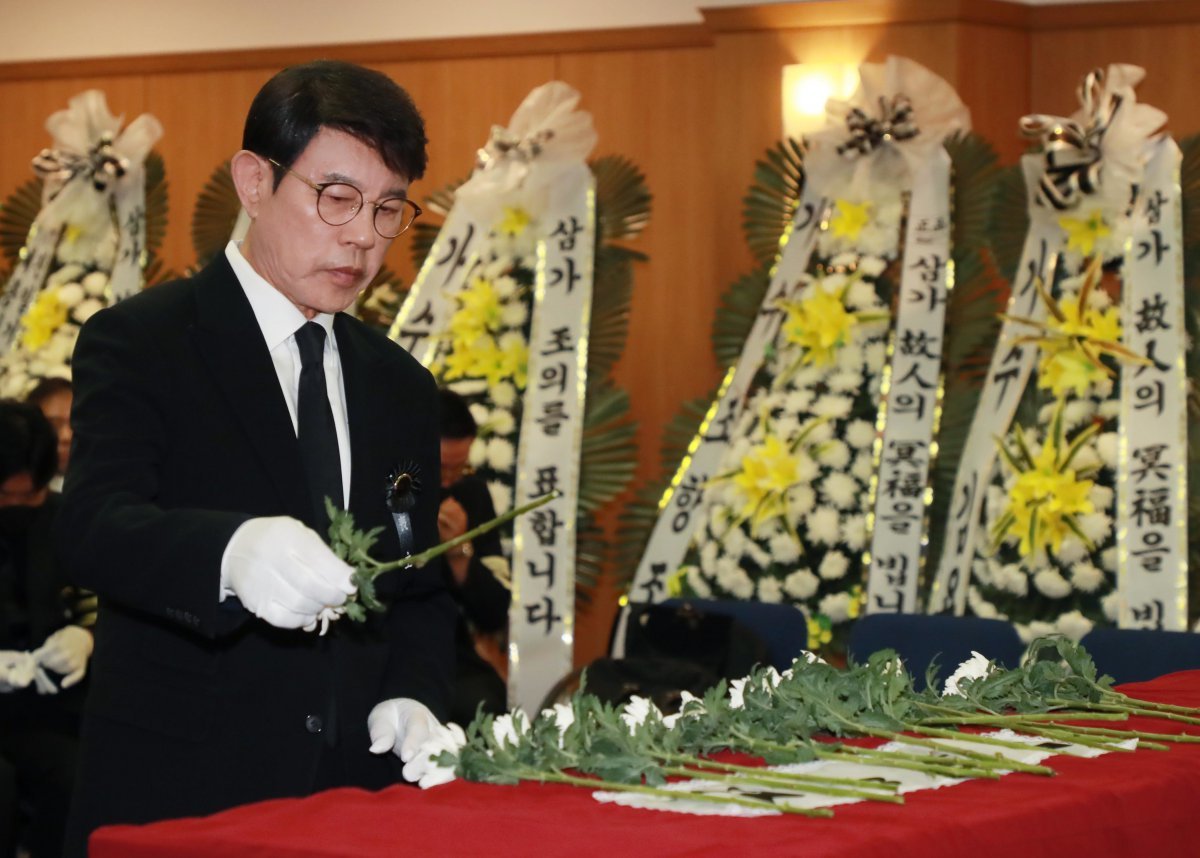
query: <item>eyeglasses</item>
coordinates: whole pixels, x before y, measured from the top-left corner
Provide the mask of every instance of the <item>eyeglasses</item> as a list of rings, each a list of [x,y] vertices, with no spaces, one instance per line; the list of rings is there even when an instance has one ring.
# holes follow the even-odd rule
[[[332,226],[344,225],[355,217],[366,202],[374,208],[373,227],[380,236],[386,239],[395,238],[407,230],[422,212],[421,207],[409,200],[397,197],[384,199],[377,202],[366,201],[358,188],[345,182],[314,183],[294,170],[285,167],[274,159],[266,158],[272,165],[289,173],[317,192],[316,206],[319,217],[326,223]]]

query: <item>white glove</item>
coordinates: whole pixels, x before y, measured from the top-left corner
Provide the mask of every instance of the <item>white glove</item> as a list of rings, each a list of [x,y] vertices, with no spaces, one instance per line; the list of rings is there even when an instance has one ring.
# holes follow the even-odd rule
[[[88,662],[94,647],[93,635],[81,626],[71,625],[52,633],[41,647],[33,653],[34,658],[43,667],[62,675],[61,688],[69,688],[82,680],[86,673]],[[39,683],[39,691],[45,693]]]
[[[356,588],[351,582],[352,567],[337,557],[317,533],[296,519],[282,516],[249,519],[235,531],[227,546],[222,563],[222,591],[231,590],[249,611],[275,627],[314,630],[320,624],[323,635],[330,621],[341,615],[341,607]]]
[[[33,653],[9,650],[0,652],[0,693],[8,693],[26,688],[32,683],[36,683],[38,692],[44,694],[57,693],[58,689],[46,673],[44,668],[39,665]]]
[[[368,730],[371,741],[370,752],[377,754],[393,751],[405,764],[401,772],[406,780],[417,783],[424,788],[453,779],[453,771],[449,778],[439,779],[428,777],[438,774],[437,767],[430,758],[431,754],[421,752],[433,740],[445,739],[445,734],[452,731],[442,725],[424,704],[409,698],[395,698],[378,703],[368,715]],[[439,747],[431,756],[436,756],[444,749]],[[461,735],[461,728],[451,724]]]

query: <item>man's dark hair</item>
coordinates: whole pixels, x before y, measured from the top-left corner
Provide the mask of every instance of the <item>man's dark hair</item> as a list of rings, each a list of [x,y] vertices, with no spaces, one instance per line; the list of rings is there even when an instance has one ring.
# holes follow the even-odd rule
[[[440,388],[440,401],[441,437],[445,439],[456,440],[476,437],[478,430],[477,424],[465,399],[453,391],[446,388]]]
[[[26,472],[30,473],[35,490],[40,490],[47,485],[57,470],[57,436],[51,424],[36,405],[9,400],[0,399],[0,482],[6,481],[15,475]]]
[[[285,68],[268,81],[254,98],[245,121],[242,148],[282,164],[274,168],[276,188],[285,174],[323,127],[346,132],[377,152],[389,169],[413,182],[423,176],[427,161],[424,122],[409,94],[383,73],[346,62],[323,60]]]
[[[41,379],[25,398],[25,401],[31,404],[40,406],[45,400],[61,392],[72,392],[72,384],[69,380],[59,377],[49,377]]]

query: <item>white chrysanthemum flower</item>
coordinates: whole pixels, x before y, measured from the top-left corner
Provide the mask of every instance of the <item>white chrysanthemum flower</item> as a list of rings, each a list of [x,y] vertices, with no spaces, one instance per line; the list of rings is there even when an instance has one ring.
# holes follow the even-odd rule
[[[512,488],[499,481],[493,480],[488,482],[488,489],[497,515],[502,515],[510,510],[512,503]]]
[[[1030,622],[1024,629],[1024,633],[1022,633],[1022,627],[1018,626],[1018,633],[1024,643],[1029,643],[1038,638],[1048,636],[1056,633],[1056,629],[1053,623],[1044,621],[1035,621]]]
[[[817,592],[820,582],[816,575],[806,569],[800,569],[786,576],[783,583],[784,591],[795,600],[805,600],[811,597]]]
[[[486,457],[488,465],[498,471],[506,471],[512,468],[514,462],[515,452],[513,444],[505,438],[494,437],[488,440],[486,449],[487,453]]]
[[[714,504],[709,510],[708,519],[708,528],[709,532],[714,539],[722,539],[729,529],[731,522],[728,512],[725,508]]]
[[[997,583],[1002,589],[1019,597],[1028,595],[1029,579],[1019,564],[1013,564],[1006,564],[1002,566],[999,579]]]
[[[771,537],[769,544],[770,554],[775,561],[783,565],[790,565],[796,562],[800,556],[800,546],[797,540],[790,533],[784,532]]]
[[[867,539],[866,517],[862,515],[850,515],[845,517],[841,523],[841,542],[852,551],[860,551],[865,547]]]
[[[1071,585],[1056,570],[1047,568],[1034,573],[1033,580],[1034,585],[1038,591],[1049,598],[1059,599],[1067,596],[1071,591]]]
[[[968,680],[975,680],[985,678],[996,670],[987,657],[978,652],[973,650],[970,659],[962,662],[950,677],[946,680],[942,694],[943,696],[956,695],[961,695],[960,684]]]
[[[1088,399],[1074,399],[1069,401],[1063,409],[1063,416],[1064,424],[1068,431],[1071,431],[1092,419],[1095,409],[1093,402]]]
[[[1098,416],[1105,420],[1112,420],[1118,417],[1121,405],[1119,399],[1105,399],[1099,405],[1097,411]],[[1098,382],[1099,385],[1106,382]],[[1112,382],[1107,382],[1110,386]]]
[[[808,410],[813,400],[814,396],[813,391],[809,389],[797,389],[787,393],[784,406],[785,410],[793,414],[798,414]]]
[[[739,557],[744,553],[745,546],[747,539],[746,535],[743,529],[738,526],[729,530],[722,544],[726,554],[734,558]]]
[[[1101,461],[1107,467],[1111,469],[1115,469],[1117,465],[1118,449],[1118,435],[1114,432],[1106,432],[1099,435],[1096,439],[1095,447]]]
[[[552,717],[561,736],[575,721],[574,707],[567,703],[557,703],[550,709],[543,710],[543,715],[547,717]]]
[[[1056,631],[1077,642],[1094,627],[1094,623],[1077,610],[1073,610],[1059,616],[1055,623]]]
[[[833,374],[828,381],[828,385],[831,390],[844,393],[851,393],[857,391],[864,381],[860,372],[843,370]]]
[[[840,510],[846,510],[857,507],[860,497],[860,483],[850,475],[843,473],[833,472],[821,483],[821,497]]]
[[[1056,558],[1064,564],[1069,565],[1079,561],[1086,557],[1088,553],[1086,546],[1077,538],[1072,534],[1065,537],[1060,545],[1059,549],[1055,551]]]
[[[828,370],[822,367],[813,365],[801,366],[791,377],[790,384],[796,388],[810,388],[822,383],[828,374]]]
[[[813,405],[813,413],[818,416],[839,419],[844,419],[849,416],[853,403],[852,399],[844,396],[839,396],[832,394],[826,394],[819,397]]]
[[[693,566],[688,568],[686,574],[686,578],[688,589],[698,597],[707,599],[713,595],[708,581],[698,568]]]
[[[996,580],[996,574],[999,570],[999,565],[994,559],[990,558],[986,559],[977,555],[972,562],[971,567],[971,580],[976,581],[981,584],[985,585],[994,584]]]
[[[1112,509],[1114,497],[1114,492],[1110,487],[1096,483],[1092,487],[1089,494],[1089,498],[1096,510],[1103,511]]]
[[[493,723],[493,733],[496,744],[502,747],[519,745],[522,738],[529,730],[529,721],[523,710],[517,709],[511,714],[507,713],[496,717]]]
[[[480,379],[461,379],[445,384],[449,389],[463,397],[468,397],[478,395],[487,392],[487,381]]]
[[[490,399],[497,406],[508,409],[512,408],[516,400],[516,388],[511,382],[500,382],[491,387],[490,393]]]
[[[472,443],[468,453],[468,464],[474,469],[482,468],[486,461],[487,449],[487,440],[477,437]]]
[[[1077,590],[1088,593],[1094,592],[1104,584],[1105,580],[1104,573],[1090,562],[1082,562],[1073,565],[1070,569],[1070,573],[1072,584]]]
[[[1101,565],[1106,572],[1113,573],[1117,572],[1118,558],[1117,547],[1113,546],[1101,552],[1100,557]]]
[[[509,410],[502,408],[497,408],[492,411],[486,427],[491,434],[502,436],[507,436],[512,434],[517,428],[514,416]]]
[[[713,541],[706,541],[699,552],[699,566],[706,574],[711,575],[715,574],[719,547],[717,542]]]
[[[851,251],[836,254],[830,261],[829,265],[833,268],[852,268],[856,267],[859,259],[859,255]],[[844,280],[844,274],[839,276]]]
[[[819,576],[826,580],[835,580],[844,577],[849,568],[849,559],[839,551],[829,551],[823,558],[818,569]]]
[[[747,540],[745,546],[743,555],[750,560],[761,569],[766,569],[771,563],[771,555],[759,545],[757,541],[753,540]]]
[[[754,583],[740,566],[729,557],[723,557],[717,561],[716,583],[733,597],[744,600],[751,598],[754,592]]]
[[[830,380],[838,373],[856,373],[861,374],[863,366],[863,357],[862,344],[865,334],[860,330],[852,330],[850,341],[836,352],[832,366],[825,382],[826,388],[830,387]]]
[[[800,427],[800,421],[795,415],[786,413],[771,421],[770,434],[774,435],[782,439],[792,439],[798,434]]]
[[[829,594],[822,598],[818,604],[818,612],[827,616],[832,624],[840,623],[849,619],[852,605],[852,599],[849,593],[842,592]]]
[[[865,486],[868,485],[874,471],[873,457],[870,451],[863,451],[856,456],[849,470],[850,474]]]
[[[821,507],[812,511],[806,518],[806,523],[809,537],[811,541],[818,544],[833,545],[838,541],[840,534],[840,520],[837,510],[827,507]]]
[[[85,291],[82,285],[77,282],[66,282],[55,291],[55,297],[60,305],[69,309],[80,303],[85,298]]]
[[[514,328],[519,328],[524,325],[528,318],[528,306],[522,301],[514,301],[505,305],[501,312],[501,323],[507,327]]]
[[[1106,619],[1115,624],[1119,620],[1120,602],[1120,596],[1118,590],[1113,590],[1101,599],[1101,608]]]
[[[807,438],[808,442],[813,445],[824,443],[831,440],[835,437],[835,429],[834,424],[830,421],[813,421],[810,427]]]
[[[858,265],[858,270],[868,277],[877,277],[882,274],[888,264],[887,260],[877,256],[865,255],[860,258]]]
[[[1112,518],[1104,512],[1087,513],[1076,517],[1081,530],[1094,545],[1099,545],[1106,541],[1112,531],[1113,523]]]
[[[75,306],[72,312],[72,317],[80,324],[87,322],[94,314],[104,308],[104,304],[100,299],[90,297],[85,299]]]
[[[846,469],[851,459],[850,447],[843,441],[835,439],[819,445],[817,459],[821,464],[838,471]]]
[[[1071,468],[1077,472],[1100,467],[1102,462],[1094,444],[1086,444],[1080,448],[1072,462]]]
[[[877,374],[882,368],[886,359],[886,345],[881,341],[869,343],[864,349],[864,362],[869,371]]]
[[[846,306],[854,310],[863,310],[875,306],[878,300],[875,288],[871,283],[859,277],[848,289],[844,299]]]
[[[510,298],[516,294],[519,288],[519,284],[513,277],[506,275],[494,277],[492,285],[498,297],[502,300]]]
[[[486,405],[478,402],[469,404],[468,409],[472,417],[478,426],[483,426],[487,424],[490,418],[490,412]]]
[[[748,677],[742,677],[730,681],[729,691],[730,703],[730,708],[735,709],[740,709],[744,707],[744,693],[745,687],[748,681]]]
[[[972,613],[976,616],[983,618],[998,618],[1000,615],[995,606],[985,600],[976,587],[970,586],[968,589],[967,601]]]
[[[48,276],[46,280],[46,288],[52,288],[73,282],[79,281],[89,295],[97,296],[103,293],[104,288],[108,282],[108,277],[104,272],[96,271],[79,280],[85,269],[83,265],[73,263],[62,266]],[[98,291],[88,291],[87,286],[89,282],[95,283],[100,282]]]
[[[760,578],[757,585],[757,592],[758,600],[765,603],[779,603],[783,601],[783,595],[782,586],[780,580],[772,576],[767,575]]]
[[[788,490],[785,496],[786,513],[789,523],[794,527],[807,515],[814,509],[816,501],[816,492],[811,486],[803,485],[794,487]]]
[[[648,722],[652,723],[656,720],[661,720],[663,714],[652,701],[642,696],[634,695],[624,706],[621,711],[619,717],[628,729],[631,735],[637,733],[637,728]]]
[[[876,436],[875,428],[869,421],[858,419],[849,423],[845,431],[845,440],[853,447],[860,450],[871,449]]]

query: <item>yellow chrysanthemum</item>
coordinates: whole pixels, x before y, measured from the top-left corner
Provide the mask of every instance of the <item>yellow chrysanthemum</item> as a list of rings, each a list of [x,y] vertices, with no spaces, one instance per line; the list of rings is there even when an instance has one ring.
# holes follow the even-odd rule
[[[529,350],[527,344],[518,336],[514,336],[499,350],[500,358],[500,372],[498,377],[489,376],[489,383],[495,384],[504,379],[510,380],[521,391],[526,387],[528,378],[528,360]]]
[[[1056,444],[1048,442],[1034,459],[1031,467],[1018,473],[1010,494],[1006,518],[1008,522],[1001,535],[1020,538],[1019,551],[1023,557],[1049,549],[1057,551],[1063,539],[1071,530],[1068,519],[1095,511],[1090,497],[1093,481],[1077,479],[1075,470],[1059,466],[1060,452]]]
[[[870,221],[871,202],[855,203],[843,199],[839,199],[835,202],[833,214],[830,219],[829,227],[834,236],[854,240],[858,238],[864,228]]]
[[[497,233],[515,238],[525,232],[532,220],[530,214],[524,209],[517,207],[505,207],[502,216],[495,229]]]
[[[481,276],[472,277],[467,289],[458,294],[459,307],[451,321],[452,329],[456,327],[463,329],[495,332],[501,329],[503,308],[501,298],[493,282]]]
[[[687,566],[681,566],[668,576],[665,583],[667,595],[673,598],[679,597],[683,595],[683,585],[687,575]]]
[[[1105,221],[1101,210],[1095,210],[1085,218],[1076,218],[1065,215],[1059,218],[1059,224],[1066,233],[1068,241],[1067,246],[1068,251],[1077,250],[1083,257],[1088,257],[1094,254],[1097,244],[1113,232]]]
[[[1039,365],[1038,388],[1050,390],[1056,397],[1061,397],[1068,393],[1072,393],[1078,397],[1084,396],[1093,385],[1107,378],[1107,374],[1102,367],[1078,350],[1066,349],[1045,355]]]
[[[763,443],[751,448],[742,461],[740,470],[731,477],[741,499],[738,515],[739,519],[751,521],[752,532],[756,532],[761,523],[784,514],[786,505],[786,491],[801,480],[803,452],[793,453],[777,436],[768,436]]]
[[[785,304],[787,317],[783,325],[783,333],[788,341],[804,349],[803,363],[823,366],[831,364],[835,359],[837,350],[848,343],[853,328],[859,321],[855,315],[847,310],[840,295],[829,293],[817,283],[807,297],[798,302]]]
[[[819,649],[832,641],[832,632],[831,625],[827,617],[821,615],[818,617],[810,617],[807,623],[808,636],[807,649],[814,651]]]
[[[40,293],[21,320],[21,324],[24,329],[21,338],[22,345],[31,352],[40,350],[48,343],[54,334],[67,320],[68,309],[59,301],[56,288],[51,288]]]

